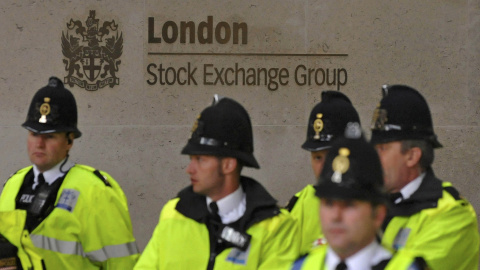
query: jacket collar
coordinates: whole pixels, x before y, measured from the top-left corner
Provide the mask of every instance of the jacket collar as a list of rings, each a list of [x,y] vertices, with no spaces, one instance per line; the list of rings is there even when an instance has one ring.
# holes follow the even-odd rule
[[[240,181],[243,189],[246,194],[246,209],[244,215],[238,220],[240,229],[245,229],[254,224],[267,218],[277,215],[280,211],[276,204],[277,202],[259,182],[247,177],[241,176]],[[197,221],[197,222],[204,223],[209,213],[206,203],[206,198],[205,196],[194,193],[192,186],[188,186],[179,192],[177,197],[180,199],[176,206],[176,210],[187,217]]]
[[[438,201],[442,196],[443,189],[441,181],[435,177],[433,171],[430,167],[426,173],[425,177],[417,190],[412,194],[410,198],[406,199],[398,204],[391,205],[391,215],[396,216],[409,216],[421,211],[421,210],[431,208],[436,208]]]

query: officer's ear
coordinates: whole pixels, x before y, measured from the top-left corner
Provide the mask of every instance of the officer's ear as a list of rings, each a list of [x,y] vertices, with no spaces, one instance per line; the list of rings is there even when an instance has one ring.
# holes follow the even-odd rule
[[[224,157],[221,162],[222,170],[223,173],[226,174],[230,174],[232,173],[237,169],[238,163],[237,159],[232,157]]]
[[[421,157],[422,157],[422,150],[418,147],[413,147],[408,150],[407,149],[406,156],[407,154],[406,165],[409,167],[414,167],[418,165],[419,165]]]
[[[67,134],[66,132],[67,143],[70,147],[71,149],[72,144],[73,146],[74,134],[70,132],[68,132]]]

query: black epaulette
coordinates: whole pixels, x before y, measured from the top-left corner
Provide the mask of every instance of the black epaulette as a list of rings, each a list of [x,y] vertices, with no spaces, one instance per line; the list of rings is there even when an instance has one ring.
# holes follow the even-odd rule
[[[102,180],[102,181],[106,186],[111,187],[111,185],[105,176],[101,174],[99,170],[96,170],[92,172],[98,177],[98,178]]]
[[[462,198],[460,197],[460,193],[452,186],[446,186],[448,187],[443,187],[443,189],[449,193],[455,200],[461,200]]]
[[[295,205],[299,198],[300,197],[294,196],[289,200],[288,204],[285,207],[286,210],[290,212],[291,212],[291,211]]]

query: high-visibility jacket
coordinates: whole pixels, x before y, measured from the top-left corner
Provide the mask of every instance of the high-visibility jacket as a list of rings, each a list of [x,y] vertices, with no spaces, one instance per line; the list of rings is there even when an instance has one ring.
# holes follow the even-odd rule
[[[306,254],[317,245],[322,243],[324,236],[319,219],[320,201],[316,195],[315,196],[316,188],[312,185],[307,185],[306,187],[293,196],[286,207],[286,209],[290,211],[291,215],[298,221],[301,238],[301,254]]]
[[[26,210],[14,210],[12,211],[0,212],[0,235],[1,235],[18,249],[17,254],[20,260],[21,265],[23,269],[43,270],[44,267],[41,256],[36,251],[36,249],[31,240],[28,231],[24,229],[26,220]]]
[[[468,201],[460,197],[458,192],[452,187],[451,183],[441,181],[435,177],[430,168],[417,191],[408,199],[398,204],[393,205],[387,216],[386,228],[382,240],[382,244],[393,251],[405,249],[422,256],[432,269],[446,269],[467,270],[478,269],[479,249],[479,237],[476,212]]]
[[[419,270],[428,269],[424,263],[423,259],[419,257],[415,257],[415,255],[406,251],[403,251],[396,254],[389,260],[384,261],[380,262],[376,265],[372,266],[371,270]],[[326,266],[326,262],[325,260],[328,248],[327,249],[328,245],[324,244],[313,248],[310,253],[301,257],[295,261],[289,269],[294,270],[328,270]]]
[[[84,165],[76,165],[67,172],[58,192],[53,211],[32,231],[30,236],[38,254],[43,258],[47,269],[132,269],[139,256],[132,228],[126,197],[116,181],[108,174]],[[16,207],[16,197],[23,183],[25,176],[32,168],[31,166],[16,172],[6,183],[0,198],[0,211],[13,211]]]
[[[142,269],[189,270],[202,269],[227,269],[231,270],[240,269],[280,269],[299,256],[299,244],[297,224],[285,209],[281,210],[276,206],[276,202],[261,185],[252,179],[242,177],[241,181],[242,187],[246,195],[246,210],[244,216],[238,221],[240,225],[239,231],[247,233],[251,236],[250,243],[246,251],[231,247],[225,249],[218,254],[211,254],[209,231],[206,224],[208,212],[205,197],[194,193],[191,186],[180,192],[177,198],[170,200],[163,208],[161,212],[159,222],[154,231],[153,235],[134,269],[138,270]],[[210,257],[214,263],[209,265]]]

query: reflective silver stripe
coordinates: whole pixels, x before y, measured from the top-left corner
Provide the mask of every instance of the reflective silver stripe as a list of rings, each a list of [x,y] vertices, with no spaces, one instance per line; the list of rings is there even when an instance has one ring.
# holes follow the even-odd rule
[[[386,124],[384,128],[386,130],[384,131],[395,130],[402,130],[402,127],[399,125],[390,124]]]
[[[106,246],[101,249],[86,253],[86,257],[93,261],[101,262],[111,258],[116,258],[128,256],[139,253],[136,242],[130,242],[130,243],[115,245]]]
[[[81,243],[76,242],[72,241],[65,241],[40,235],[32,234],[31,237],[33,243],[36,247],[61,253],[65,254],[85,256]]]
[[[121,257],[128,256],[139,253],[136,242],[132,242],[124,244],[106,246],[98,250],[86,253],[85,253],[81,244],[77,242],[71,241],[65,241],[40,235],[31,234],[31,238],[33,243],[36,247],[64,254],[77,255],[88,258],[92,261],[102,262],[107,260],[111,258],[116,258]]]

